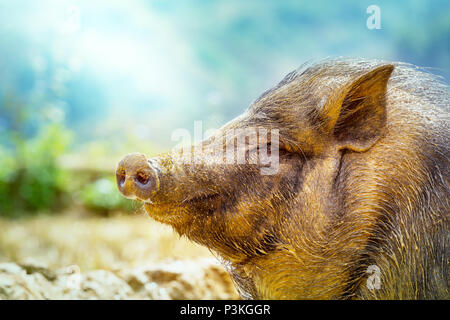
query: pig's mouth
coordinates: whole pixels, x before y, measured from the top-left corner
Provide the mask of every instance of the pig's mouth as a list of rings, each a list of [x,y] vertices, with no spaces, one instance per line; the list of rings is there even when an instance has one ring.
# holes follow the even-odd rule
[[[192,217],[200,212],[207,214],[212,214],[218,210],[222,206],[222,201],[219,193],[213,193],[211,194],[198,195],[191,197],[187,197],[184,200],[163,202],[155,201],[144,201],[144,207],[146,212],[153,218],[162,223],[174,223],[179,224],[183,215],[187,214],[186,217]]]
[[[179,201],[161,202],[156,202],[149,200],[142,200],[146,206],[153,207],[151,208],[166,206],[180,207],[187,206],[204,202],[208,202],[213,201],[218,199],[220,195],[219,193],[213,193],[209,194],[203,194],[191,197],[187,197],[183,200]]]

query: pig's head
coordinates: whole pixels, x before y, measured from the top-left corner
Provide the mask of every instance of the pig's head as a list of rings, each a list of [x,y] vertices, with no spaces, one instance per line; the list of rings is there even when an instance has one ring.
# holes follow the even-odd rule
[[[228,123],[215,134],[192,149],[195,159],[189,163],[180,157],[180,151],[175,151],[148,160],[143,154],[131,154],[124,157],[118,165],[116,173],[118,188],[128,198],[142,200],[149,215],[157,221],[171,225],[177,232],[213,250],[225,259],[237,265],[285,250],[286,254],[300,261],[305,273],[315,274],[314,264],[323,266],[341,254],[339,263],[349,263],[348,259],[355,256],[356,247],[349,244],[346,250],[336,238],[345,231],[337,231],[349,217],[345,217],[345,212],[351,204],[344,201],[353,186],[346,185],[348,168],[352,165],[352,155],[344,160],[345,155],[367,153],[384,134],[386,118],[385,101],[386,86],[394,67],[393,65],[377,65],[349,68],[334,64],[314,67],[287,75],[276,87],[266,92],[249,107],[244,114]],[[242,138],[242,132],[253,127],[258,133],[257,139],[243,138],[244,143],[234,149],[244,148],[244,161],[227,163],[225,157],[227,145]],[[263,164],[257,159],[260,151],[268,151],[269,156],[278,156]],[[272,167],[273,171],[261,172],[266,167]],[[359,241],[365,241],[362,230]],[[273,259],[279,264],[283,260]]]

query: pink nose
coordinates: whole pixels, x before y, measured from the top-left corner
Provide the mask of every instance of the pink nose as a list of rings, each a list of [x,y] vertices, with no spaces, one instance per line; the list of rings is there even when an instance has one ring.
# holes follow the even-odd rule
[[[154,167],[150,163],[143,154],[131,154],[124,157],[120,162],[116,170],[116,180],[119,191],[127,198],[136,198],[140,200],[149,200],[154,191],[158,190],[159,183],[156,171]]]

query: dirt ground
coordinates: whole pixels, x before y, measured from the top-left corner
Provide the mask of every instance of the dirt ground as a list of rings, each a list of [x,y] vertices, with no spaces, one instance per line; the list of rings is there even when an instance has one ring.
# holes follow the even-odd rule
[[[170,227],[155,222],[143,214],[137,213],[130,216],[119,216],[106,218],[92,217],[82,217],[68,214],[57,216],[41,216],[32,218],[13,220],[0,219],[0,299],[237,299],[238,297],[228,275],[209,250],[178,236]]]

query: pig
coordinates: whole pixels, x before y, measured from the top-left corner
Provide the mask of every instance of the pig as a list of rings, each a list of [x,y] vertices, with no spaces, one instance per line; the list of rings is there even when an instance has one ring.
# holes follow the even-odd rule
[[[172,226],[176,232],[208,248],[218,257],[230,274],[241,297],[245,299],[449,299],[449,98],[448,87],[437,77],[405,63],[361,59],[335,58],[307,64],[290,73],[276,86],[265,92],[250,105],[243,114],[227,123],[213,135],[183,152],[195,154],[196,161],[183,161],[178,149],[149,159],[142,153],[128,154],[117,164],[116,175],[118,188],[125,197],[142,201],[147,214],[157,221]],[[269,134],[244,140],[245,158],[239,164],[224,160],[226,147],[238,139],[237,130],[249,128],[265,129]],[[263,149],[269,154],[276,144],[277,164],[269,174],[260,171],[269,164],[254,160]]]

